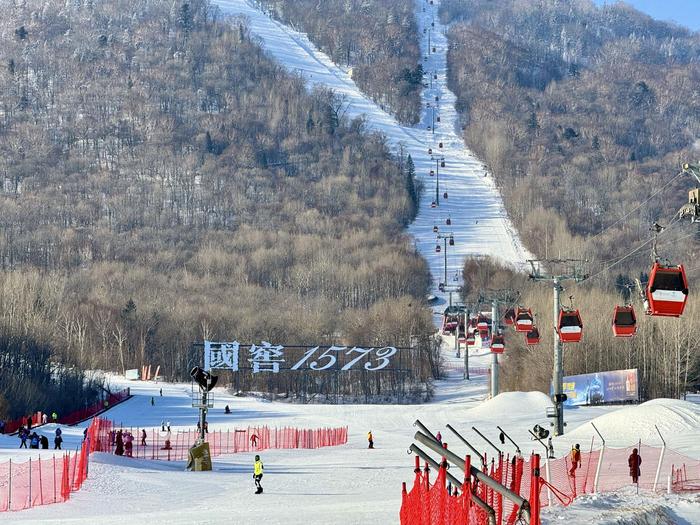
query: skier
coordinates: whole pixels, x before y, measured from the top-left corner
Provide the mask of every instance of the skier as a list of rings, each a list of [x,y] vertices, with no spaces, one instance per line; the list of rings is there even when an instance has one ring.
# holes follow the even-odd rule
[[[141,440],[141,445],[145,447],[147,446],[146,440],[147,438],[147,434],[145,429],[142,429]]]
[[[40,442],[40,438],[38,434],[35,432],[33,432],[30,437],[30,448],[33,449],[39,449]]]
[[[48,449],[49,447],[49,443],[48,438],[44,435],[43,434],[40,438],[41,448],[44,449]]]
[[[52,420],[53,423],[57,423],[58,418],[58,414],[54,411],[51,416]]]
[[[163,395],[163,391],[162,388],[160,388],[159,393],[160,393],[160,397],[164,396]]]
[[[230,414],[231,412],[228,404],[227,406],[226,404],[225,409],[225,414]]]
[[[575,473],[576,469],[580,467],[581,465],[580,444],[576,444],[572,449],[570,453],[571,466],[568,474],[572,477],[575,477]]]
[[[368,442],[368,447],[369,449],[373,449],[374,447],[373,436],[371,431],[369,431],[367,436]]]
[[[263,493],[263,489],[260,482],[263,476],[263,471],[264,467],[259,455],[255,455],[254,470],[253,477],[256,486],[256,490],[255,494],[259,494]]]
[[[28,431],[24,428],[21,428],[19,432],[19,437],[21,441],[20,447],[18,448],[27,448],[27,443],[26,443],[28,435]]]
[[[258,436],[255,434],[251,434],[250,439],[251,447],[253,448],[257,447],[258,440]]]
[[[54,446],[55,451],[56,449],[60,450],[61,449],[61,445],[63,440],[61,436],[62,432],[61,428],[56,428],[54,442],[55,448]]]
[[[153,406],[155,405],[155,401],[154,397],[151,397],[151,405]]]
[[[48,415],[45,413],[43,413],[42,416],[42,424],[47,424],[48,420]]]
[[[638,453],[638,449],[634,448],[631,454],[628,459],[628,464],[630,471],[630,475],[634,484],[638,484],[638,479],[641,474],[640,467],[642,461],[641,457]]]

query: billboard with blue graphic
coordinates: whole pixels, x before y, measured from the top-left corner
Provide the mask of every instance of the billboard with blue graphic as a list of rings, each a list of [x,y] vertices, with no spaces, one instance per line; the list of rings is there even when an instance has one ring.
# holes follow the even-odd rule
[[[627,369],[569,376],[563,377],[563,393],[567,395],[567,399],[563,405],[567,406],[590,405],[612,403],[639,401],[638,377],[637,369]]]

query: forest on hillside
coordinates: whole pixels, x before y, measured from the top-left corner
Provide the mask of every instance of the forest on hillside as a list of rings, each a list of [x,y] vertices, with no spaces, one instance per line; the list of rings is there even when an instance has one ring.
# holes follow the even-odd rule
[[[685,263],[692,290],[699,276],[697,226],[678,219],[676,212],[686,201],[695,181],[680,171],[681,162],[697,161],[700,108],[697,85],[700,78],[700,35],[680,27],[657,21],[621,3],[598,7],[588,0],[565,2],[551,0],[492,2],[485,0],[444,0],[439,11],[443,21],[450,23],[448,60],[450,88],[457,94],[466,144],[482,158],[496,177],[507,208],[528,248],[540,258],[578,258],[587,260],[586,270],[591,278],[579,285],[567,284],[563,297],[582,309],[586,336],[580,345],[566,345],[565,372],[569,374],[620,368],[639,368],[645,397],[676,396],[700,385],[700,341],[692,330],[700,320],[692,298],[682,319],[644,318],[632,281],[639,277],[643,283],[651,266],[653,222],[667,227],[658,237],[658,254],[674,263]],[[551,287],[514,278],[522,292],[520,301],[540,314],[544,344],[529,349],[518,336],[509,337],[504,379],[509,389],[547,389],[551,375]],[[610,325],[615,304],[637,303],[640,334],[632,340],[613,339]],[[472,260],[465,265],[467,275],[475,271]],[[506,285],[515,277],[501,277]]]
[[[410,380],[425,386],[437,372],[431,312],[422,305],[429,285],[428,268],[402,231],[415,214],[418,191],[411,160],[393,158],[381,137],[365,131],[363,120],[346,120],[342,101],[329,91],[308,92],[303,81],[272,62],[250,36],[243,21],[223,22],[208,1],[122,0],[69,2],[30,0],[7,7],[0,22],[0,180],[4,181],[0,195],[0,328],[16,343],[0,349],[3,359],[20,359],[29,339],[56,364],[74,369],[124,370],[147,364],[159,365],[167,378],[182,378],[193,359],[191,342],[204,339],[256,342],[413,345],[420,364]],[[15,394],[6,413],[38,409]],[[12,396],[12,378],[0,386],[1,395]]]
[[[632,338],[614,338],[612,328],[613,309],[616,305],[625,304],[625,290],[615,291],[566,281],[560,297],[563,308],[573,306],[580,311],[583,324],[583,336],[581,342],[563,344],[563,359],[564,375],[571,375],[601,371],[638,368],[640,395],[643,400],[661,397],[680,398],[686,393],[700,390],[700,336],[695,329],[700,321],[700,309],[691,297],[681,318],[663,318],[646,316],[642,313],[641,302],[635,296],[631,298],[637,313],[637,334]],[[542,390],[548,393],[552,378],[553,356],[552,283],[531,281],[527,274],[516,273],[492,260],[472,260],[465,261],[464,272],[465,284],[463,299],[474,310],[491,310],[490,304],[479,303],[479,295],[482,290],[516,289],[520,294],[513,303],[501,305],[500,313],[504,316],[506,308],[521,305],[532,309],[541,339],[538,345],[527,345],[523,334],[504,326],[506,350],[501,360],[501,389],[516,391]]]
[[[687,201],[687,191],[694,183],[688,176],[677,177],[681,164],[699,157],[696,140],[700,129],[698,95],[700,35],[654,20],[620,3],[599,8],[587,0],[563,3],[556,0],[493,3],[485,0],[444,0],[439,11],[444,22],[450,22],[448,63],[450,88],[456,93],[463,121],[465,142],[484,160],[495,175],[510,214],[528,247],[541,257],[564,255],[602,261],[613,260],[649,237],[649,228],[655,220],[667,227],[678,208]],[[669,251],[669,257],[687,260],[694,256],[696,244],[676,225],[663,236],[678,249]],[[644,250],[621,266],[625,271],[638,265],[650,250]]]
[[[422,87],[422,70],[417,25],[414,13],[414,3],[410,0],[325,0],[321,2],[310,0],[261,0],[261,4],[267,8],[274,17],[307,34],[310,40],[340,66],[352,68],[352,78],[360,88],[383,108],[393,114],[403,124],[416,124],[420,117],[420,91]]]

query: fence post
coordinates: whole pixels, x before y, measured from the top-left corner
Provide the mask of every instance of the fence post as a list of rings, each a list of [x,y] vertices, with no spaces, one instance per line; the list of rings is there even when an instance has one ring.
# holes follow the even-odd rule
[[[597,465],[595,474],[593,492],[594,494],[598,492],[599,484],[599,478],[603,460],[606,444],[605,440],[595,425],[591,421],[591,424],[600,438],[602,442],[602,447]],[[548,478],[547,480],[549,483],[550,481]],[[551,507],[551,500],[550,505]]]
[[[532,461],[531,483],[530,488],[531,492],[530,499],[530,525],[540,525],[540,458],[539,454],[535,454],[531,457]]]
[[[57,502],[56,481],[56,458],[54,453],[53,460],[53,490],[54,494],[53,503]]]
[[[40,505],[44,505],[43,496],[43,492],[42,471],[42,464],[40,456],[39,457],[39,462],[38,460],[39,466],[39,480],[40,500]]]
[[[12,507],[12,460],[10,457],[9,464],[8,485],[8,511],[11,511]]]
[[[657,426],[654,425],[662,441],[662,447],[660,456],[659,461],[656,472],[652,491],[655,492],[657,487],[658,481],[660,474],[661,468],[665,453],[666,443]]]
[[[31,458],[29,458],[29,507],[30,509],[32,505],[32,469]]]

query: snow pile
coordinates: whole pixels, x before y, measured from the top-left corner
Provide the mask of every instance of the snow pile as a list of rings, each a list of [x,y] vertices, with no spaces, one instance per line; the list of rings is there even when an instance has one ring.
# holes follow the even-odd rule
[[[587,495],[577,498],[571,506],[550,508],[543,511],[542,520],[543,525],[560,523],[564,520],[572,524],[585,523],[595,523],[601,525],[687,525],[700,523],[700,498],[696,495],[670,495],[636,494],[634,489],[630,487],[625,489],[611,493],[600,495]]]
[[[552,402],[547,395],[541,392],[505,392],[489,400],[482,403],[469,411],[469,417],[476,419],[509,419],[515,416],[531,416],[537,419],[541,418],[546,413],[546,408],[552,406]]]
[[[633,444],[639,440],[645,442],[661,444],[656,428],[661,432],[667,442],[677,436],[700,433],[700,406],[687,401],[668,399],[655,399],[639,405],[631,406],[602,415],[591,421],[598,429],[606,440],[610,437],[614,436],[613,446],[625,446]],[[591,425],[587,423],[568,433],[568,438],[589,437],[592,430]]]

